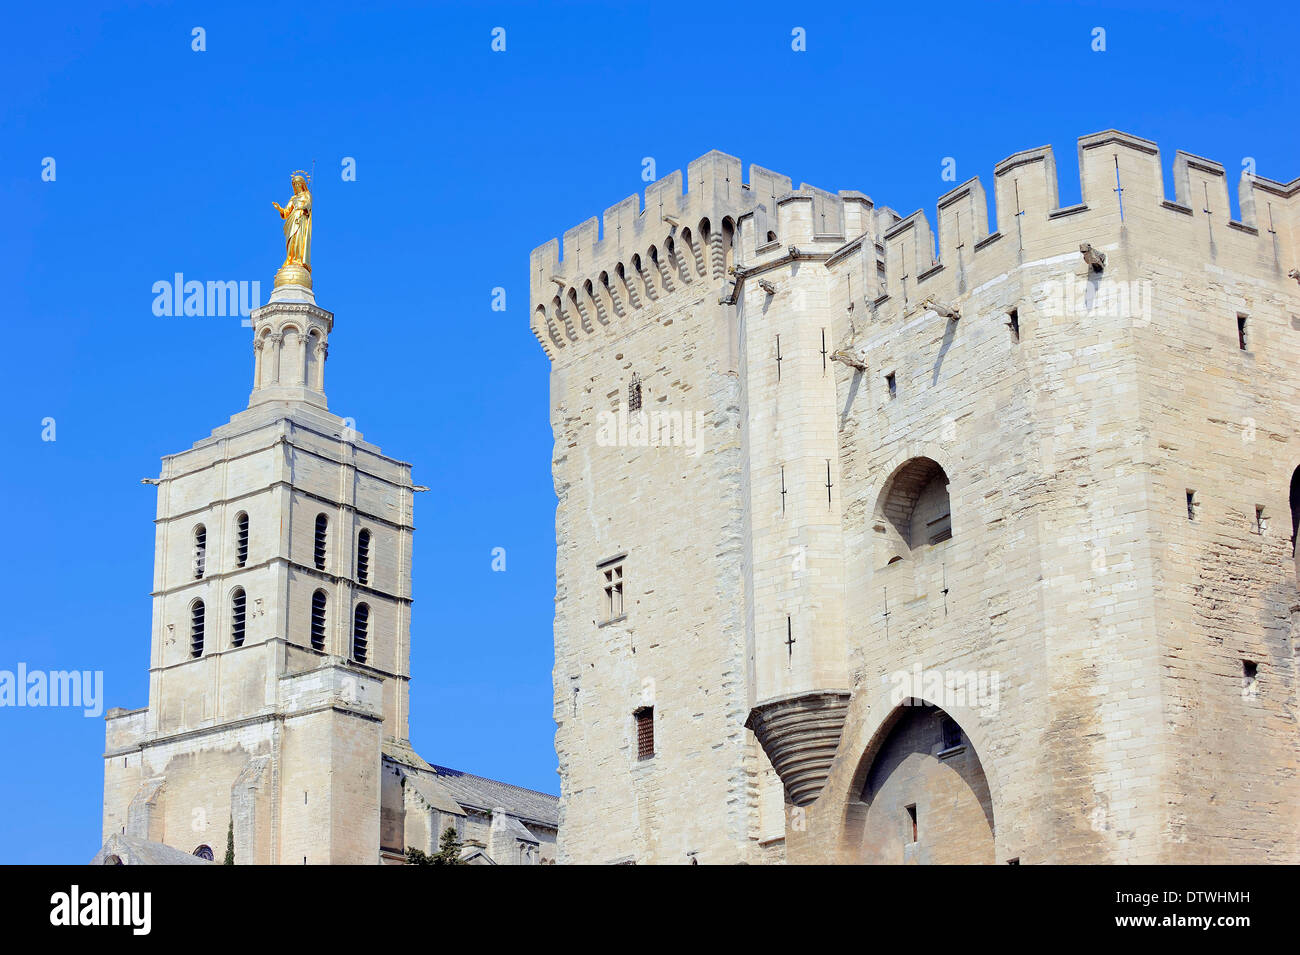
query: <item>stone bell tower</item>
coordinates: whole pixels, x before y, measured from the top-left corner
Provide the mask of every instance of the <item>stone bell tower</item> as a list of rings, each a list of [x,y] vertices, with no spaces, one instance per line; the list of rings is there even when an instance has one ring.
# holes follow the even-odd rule
[[[387,457],[326,405],[324,367],[335,316],[316,305],[310,270],[311,197],[304,177],[294,176],[294,196],[284,209],[286,256],[269,303],[253,311],[254,374],[249,406],[187,450],[164,457],[158,491],[148,707],[108,712],[105,760],[104,835],[155,842],[220,861],[232,823],[237,863],[374,863],[379,861],[382,753],[407,750],[413,487],[408,464]]]

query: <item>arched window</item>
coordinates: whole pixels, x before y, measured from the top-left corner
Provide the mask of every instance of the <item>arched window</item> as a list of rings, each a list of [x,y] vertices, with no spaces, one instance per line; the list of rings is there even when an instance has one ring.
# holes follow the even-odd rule
[[[205,608],[203,600],[196,600],[191,606],[191,633],[190,650],[192,659],[202,656],[204,645]]]
[[[236,588],[232,594],[232,610],[231,643],[233,647],[240,647],[244,644],[246,621],[246,594],[243,588]]]
[[[305,350],[306,358],[305,379],[304,383],[307,388],[317,390],[323,390],[321,378],[321,361],[324,356],[321,333],[313,328],[307,337]]]
[[[356,606],[354,617],[353,650],[353,658],[356,662],[365,664],[367,658],[368,646],[368,628],[370,609],[367,604],[361,603]]]
[[[210,846],[205,844],[197,847],[192,854],[196,857],[210,862],[214,861],[214,853]]]
[[[193,534],[194,538],[194,579],[200,579],[205,576],[206,562],[206,528],[202,523],[195,527]]]
[[[318,570],[325,570],[326,566],[328,516],[322,513],[317,516],[315,523],[315,565]]]
[[[914,458],[899,468],[887,482],[877,507],[877,530],[883,533],[887,552],[881,556],[881,564],[890,564],[917,551],[941,544],[952,538],[952,524],[947,475],[938,463],[928,458]]]
[[[311,646],[315,650],[324,652],[326,643],[326,615],[327,594],[322,590],[315,590],[312,599],[311,624]]]
[[[243,567],[247,564],[249,539],[249,518],[247,512],[240,512],[236,518],[236,567]]]
[[[364,585],[369,583],[371,533],[364,529],[358,534],[356,568],[357,582]]]

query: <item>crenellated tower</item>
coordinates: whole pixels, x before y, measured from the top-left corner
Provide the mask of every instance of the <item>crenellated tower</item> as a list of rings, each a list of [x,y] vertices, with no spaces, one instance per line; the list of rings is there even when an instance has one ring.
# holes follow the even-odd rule
[[[996,164],[991,194],[974,178],[939,198],[934,226],[923,211],[903,217],[856,192],[829,193],[768,171],[713,152],[609,210],[532,253],[532,328],[550,359],[557,521],[555,712],[562,784],[562,857],[575,861],[1100,862],[1295,861],[1297,788],[1295,528],[1300,521],[1300,392],[1291,386],[1300,357],[1300,184],[1243,176],[1234,220],[1223,165],[1180,151],[1173,160],[1174,198],[1165,198],[1156,144],[1110,129],[1078,140],[1081,202],[1062,206],[1051,147],[1021,151]],[[672,441],[671,411],[702,422],[697,454]]]

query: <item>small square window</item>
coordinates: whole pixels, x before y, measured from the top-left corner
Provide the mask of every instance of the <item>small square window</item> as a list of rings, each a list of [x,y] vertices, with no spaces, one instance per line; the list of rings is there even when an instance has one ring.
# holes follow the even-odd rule
[[[655,754],[654,729],[654,707],[643,707],[634,712],[636,730],[637,756],[639,760],[652,758]]]

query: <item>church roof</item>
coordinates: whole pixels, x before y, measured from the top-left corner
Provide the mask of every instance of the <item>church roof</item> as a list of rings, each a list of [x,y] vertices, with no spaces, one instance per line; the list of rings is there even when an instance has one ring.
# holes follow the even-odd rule
[[[442,766],[432,765],[438,780],[457,802],[464,806],[486,811],[500,809],[523,820],[551,828],[559,828],[558,797]]]
[[[407,773],[405,779],[431,808],[439,811],[461,816],[465,814],[463,809],[449,792],[433,778],[414,773]]]

